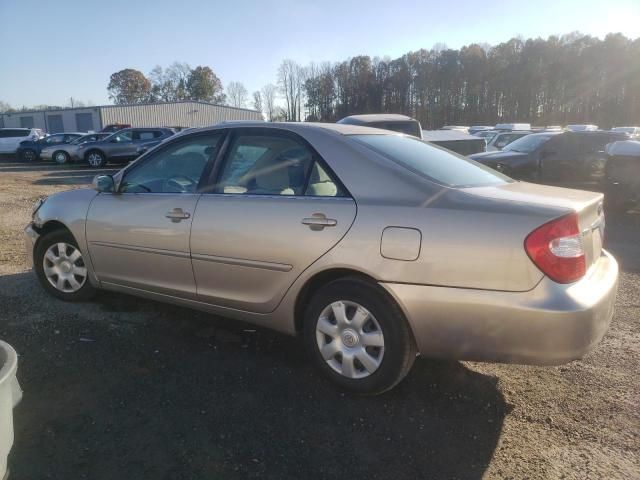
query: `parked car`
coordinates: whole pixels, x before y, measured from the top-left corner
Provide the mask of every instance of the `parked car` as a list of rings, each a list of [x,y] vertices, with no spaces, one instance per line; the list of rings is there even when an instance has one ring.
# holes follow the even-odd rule
[[[138,157],[138,147],[142,144],[155,141],[159,142],[174,134],[173,130],[166,128],[128,128],[119,131],[99,141],[80,145],[77,151],[77,155],[82,157],[93,168],[102,168],[108,163],[123,163]]]
[[[500,123],[495,125],[494,129],[498,131],[514,131],[518,130],[531,131],[531,125],[528,123]]]
[[[131,128],[130,124],[117,123],[115,124],[110,124],[101,129],[99,133],[114,133],[120,130],[127,128]]]
[[[59,133],[46,136],[36,140],[29,139],[21,141],[17,150],[16,153],[19,158],[25,161],[35,161],[41,158],[41,152],[45,148],[68,144],[84,135],[83,133],[71,132],[69,133]]]
[[[473,134],[475,136],[485,139],[487,144],[492,138],[500,132],[496,130],[487,130],[485,131],[479,131]]]
[[[575,188],[599,189],[605,177],[605,167],[606,161],[605,146],[613,141],[629,139],[627,135],[611,132],[552,132],[531,134],[517,140],[506,146],[502,151],[471,155],[472,159],[517,179],[552,185],[560,185]]]
[[[640,127],[615,127],[610,130],[613,132],[620,133],[624,133],[628,134],[632,136],[640,136]]]
[[[343,124],[358,125],[365,126],[393,131],[422,138],[422,129],[419,121],[408,116],[396,114],[367,114],[363,115],[354,115],[346,117],[336,123]]]
[[[422,139],[430,143],[445,148],[461,155],[467,156],[476,153],[486,151],[486,143],[482,138],[456,130],[423,130]]]
[[[623,212],[640,205],[640,141],[631,141],[627,140],[614,142],[606,146],[607,161],[605,166],[606,178],[606,184],[604,189],[607,207],[612,211]]]
[[[491,130],[495,127],[491,126],[480,126],[476,125],[478,126],[473,126],[469,127],[468,132],[469,134],[474,135],[479,132],[484,131]]]
[[[570,131],[576,132],[583,131],[595,131],[599,130],[597,125],[587,124],[572,124],[566,126],[566,129]]]
[[[98,175],[92,189],[79,189],[58,193],[38,202],[25,232],[29,257],[44,289],[56,298],[71,301],[87,300],[100,288],[133,294],[208,311],[294,335],[299,333],[319,369],[344,389],[376,394],[394,386],[407,374],[418,352],[426,356],[452,359],[556,365],[581,357],[602,339],[613,313],[618,273],[617,263],[602,247],[603,229],[602,194],[515,182],[494,170],[405,134],[347,124],[257,123],[207,127],[171,137],[114,175]]]
[[[43,160],[53,160],[60,164],[63,164],[71,162],[77,162],[83,159],[78,153],[81,145],[91,142],[95,142],[103,139],[109,136],[109,133],[90,133],[82,136],[66,144],[57,144],[45,146],[40,152],[40,158]]]
[[[464,133],[469,133],[469,127],[467,126],[450,125],[446,125],[442,127],[441,126],[440,130],[453,130],[458,131]]]
[[[35,141],[45,136],[44,132],[40,129],[32,128],[0,128],[0,154],[16,154],[21,142],[27,140]]]
[[[522,130],[522,131],[517,130],[513,131],[503,132],[498,131],[495,135],[490,138],[486,139],[486,151],[500,151],[509,144],[516,140],[532,133],[531,131]]]

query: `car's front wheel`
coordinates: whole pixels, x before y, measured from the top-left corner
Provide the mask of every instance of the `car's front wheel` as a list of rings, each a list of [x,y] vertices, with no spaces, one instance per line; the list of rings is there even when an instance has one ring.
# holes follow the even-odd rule
[[[88,299],[95,293],[95,289],[91,284],[88,277],[88,271],[81,251],[72,235],[67,230],[57,230],[44,235],[39,239],[34,252],[34,267],[39,280],[42,285],[49,293],[58,298],[67,301],[83,301]]]
[[[21,159],[26,162],[33,162],[37,159],[37,155],[35,151],[31,149],[26,149],[21,152]]]
[[[56,163],[60,164],[64,164],[69,163],[70,159],[70,157],[68,153],[64,151],[58,151],[54,153],[53,158]]]
[[[103,168],[106,164],[106,158],[104,154],[97,150],[89,152],[86,156],[87,162],[91,168]]]
[[[357,278],[348,278],[331,282],[316,292],[307,308],[304,323],[305,343],[315,363],[329,378],[344,388],[358,393],[377,394],[392,388],[406,376],[416,358],[416,346],[407,322],[398,306],[379,285]]]

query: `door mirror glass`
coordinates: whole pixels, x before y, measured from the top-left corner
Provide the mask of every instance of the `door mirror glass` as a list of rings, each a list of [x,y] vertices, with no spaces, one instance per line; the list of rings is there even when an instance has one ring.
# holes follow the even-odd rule
[[[97,175],[93,180],[93,186],[96,191],[103,193],[111,193],[115,191],[115,185],[113,177],[110,175]]]

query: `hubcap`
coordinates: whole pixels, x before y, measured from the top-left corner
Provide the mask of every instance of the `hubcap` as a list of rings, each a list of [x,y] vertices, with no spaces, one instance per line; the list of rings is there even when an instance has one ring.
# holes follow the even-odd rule
[[[56,161],[59,163],[64,163],[66,160],[66,156],[64,153],[60,152],[56,154]]]
[[[27,150],[24,155],[26,159],[26,160],[31,161],[35,158],[35,155],[33,151]]]
[[[87,271],[81,253],[75,246],[64,242],[60,242],[50,246],[46,252],[43,261],[44,274],[51,285],[58,290],[65,293],[72,293],[77,291],[86,283]]]
[[[92,166],[99,166],[101,162],[101,156],[97,154],[94,153],[88,156],[90,157],[88,158],[89,162]]]
[[[341,300],[332,303],[323,309],[316,324],[316,338],[319,351],[323,358],[332,369],[345,377],[354,379],[367,377],[376,371],[381,364],[384,354],[384,338],[382,330],[377,320],[366,308],[356,302]]]

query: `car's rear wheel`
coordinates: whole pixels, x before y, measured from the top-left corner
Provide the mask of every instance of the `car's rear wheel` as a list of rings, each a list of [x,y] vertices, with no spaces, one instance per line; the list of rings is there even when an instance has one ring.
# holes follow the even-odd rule
[[[70,157],[67,152],[63,151],[58,151],[53,154],[53,158],[56,163],[60,164],[64,164],[69,163],[70,159]]]
[[[31,149],[26,149],[21,152],[21,159],[26,162],[33,162],[37,159],[37,155],[35,151]]]
[[[416,358],[416,346],[404,315],[396,304],[379,285],[357,278],[347,278],[331,282],[315,293],[306,311],[304,322],[305,343],[314,361],[324,374],[345,389],[364,394],[378,394],[392,388],[406,376]]]
[[[44,235],[39,239],[34,252],[34,267],[40,282],[49,293],[58,298],[67,301],[81,301],[89,299],[95,293],[95,289],[91,284],[88,277],[88,271],[81,251],[72,235],[67,230],[57,230]]]
[[[105,155],[101,152],[97,150],[94,150],[87,153],[86,158],[87,162],[91,168],[102,168],[107,164]]]

